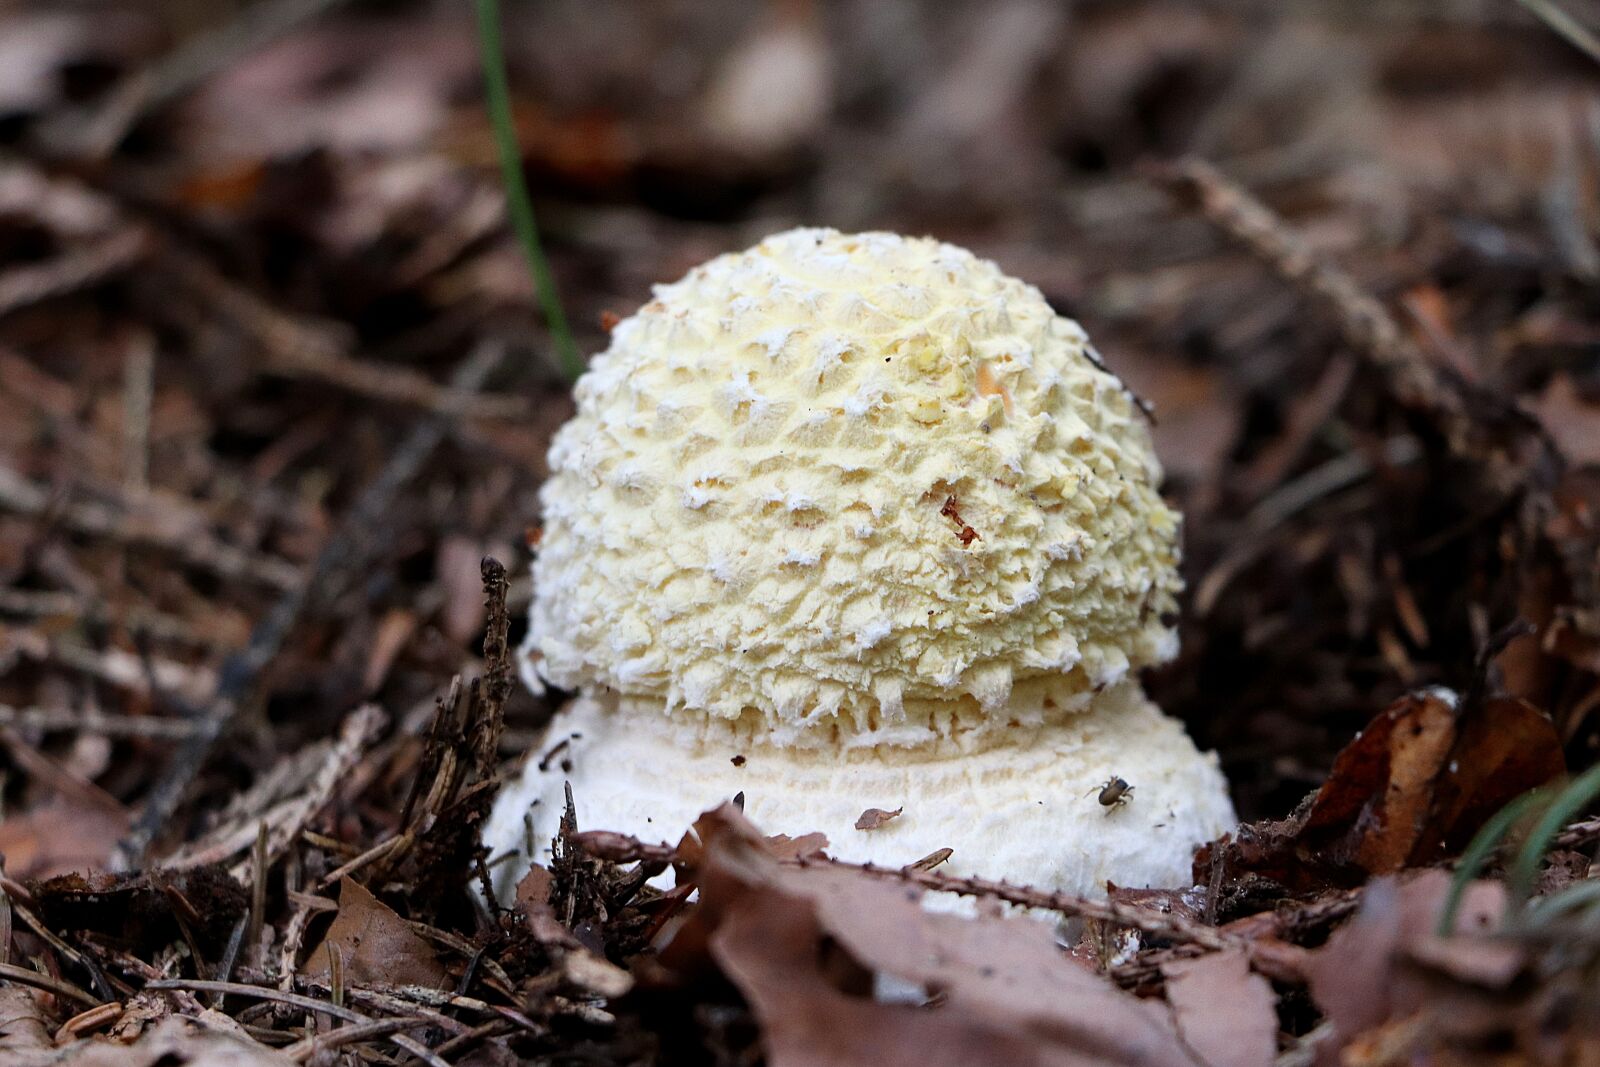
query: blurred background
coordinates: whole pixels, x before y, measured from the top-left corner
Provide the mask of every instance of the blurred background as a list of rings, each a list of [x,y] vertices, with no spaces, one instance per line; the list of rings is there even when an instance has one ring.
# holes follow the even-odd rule
[[[1490,680],[1551,712],[1575,761],[1592,762],[1600,602],[1583,577],[1600,457],[1600,68],[1580,27],[1600,27],[1600,2],[1566,0],[1566,37],[1548,7],[1505,0],[972,1],[510,0],[503,21],[520,152],[560,294],[582,352],[604,348],[606,325],[698,261],[798,223],[930,233],[991,257],[1083,323],[1112,367],[1152,404],[1171,494],[1187,513],[1185,653],[1153,689],[1224,760],[1245,817],[1283,813],[1320,780],[1339,745],[1408,686]],[[561,369],[505,212],[470,3],[303,0],[12,3],[0,5],[0,753],[6,772],[0,845],[15,876],[109,861],[154,802],[173,818],[144,828],[154,845],[188,836],[237,790],[370,699],[413,739],[453,672],[475,670],[484,624],[478,559],[491,553],[511,568],[514,618],[528,603],[527,548],[549,434],[571,411]],[[1218,211],[1174,195],[1160,165],[1197,156],[1281,215],[1281,225],[1373,296],[1431,370],[1491,398],[1486,417],[1553,440],[1567,462],[1508,488],[1397,390],[1326,300],[1230,239]],[[549,704],[518,692],[503,750],[525,749]],[[223,707],[229,743],[208,744],[199,725]],[[1490,638],[1521,617],[1538,629],[1503,646]]]

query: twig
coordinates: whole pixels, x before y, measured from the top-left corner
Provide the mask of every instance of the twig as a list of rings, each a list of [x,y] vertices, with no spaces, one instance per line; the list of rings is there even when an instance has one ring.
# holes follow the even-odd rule
[[[322,877],[314,885],[314,891],[321,891],[377,861],[386,857],[392,852],[411,845],[411,836],[408,832],[388,838],[368,849]]]
[[[0,726],[27,729],[72,731],[116,738],[142,738],[158,740],[182,740],[204,732],[207,728],[204,724],[192,721],[158,717],[109,714],[95,710],[79,712],[62,709],[22,708],[0,705]]]
[[[87,248],[67,252],[40,264],[14,268],[0,276],[0,317],[49,299],[78,291],[123,271],[144,257],[151,248],[149,234],[140,227],[121,230]]]
[[[236,995],[272,1001],[295,1007],[312,1014],[325,1014],[351,1023],[362,1023],[370,1021],[369,1017],[340,1006],[276,988],[237,982],[182,978],[148,980],[143,989],[147,991],[183,990],[193,992],[207,992]]]
[[[1364,454],[1352,451],[1340,455],[1284,483],[1254,506],[1244,520],[1242,534],[1196,585],[1194,612],[1201,617],[1208,616],[1231,581],[1271,546],[1267,535],[1314,503],[1358,483],[1373,473],[1373,464]],[[1382,462],[1395,467],[1408,466],[1421,458],[1421,450],[1414,436],[1400,436],[1384,442],[1381,455]]]
[[[78,120],[79,131],[68,136],[68,146],[95,160],[109,155],[142,115],[182,95],[216,73],[226,69],[327,10],[339,5],[343,0],[277,0],[243,8],[237,17],[210,31],[189,38],[151,66],[128,77],[116,87],[103,105],[86,121]]]
[[[1522,5],[1571,45],[1581,51],[1592,60],[1600,63],[1600,39],[1574,17],[1551,0],[1518,0]]]
[[[314,1014],[325,1014],[353,1024],[368,1024],[374,1021],[370,1017],[340,1006],[276,988],[241,983],[178,978],[152,981],[146,984],[145,990],[184,990],[232,994],[283,1003]],[[434,1067],[451,1067],[448,1063],[425,1046],[398,1033],[385,1034],[393,1044]],[[431,1017],[429,1023],[437,1023]]]
[[[911,867],[891,868],[827,858],[803,857],[778,861],[784,865],[803,868],[822,866],[855,871],[874,877],[915,884],[925,889],[993,899],[1025,907],[1048,910],[1128,926],[1148,934],[1218,950],[1242,944],[1240,940],[1175,914],[1165,914],[1108,901],[1098,901],[1071,894]],[[677,858],[677,848],[665,844],[651,845],[629,836],[606,831],[585,831],[571,835],[572,842],[591,856],[617,863],[643,861],[670,864]]]
[[[149,792],[144,809],[132,832],[118,850],[118,858],[124,865],[136,865],[177,806],[187,788],[209,756],[213,745],[254,688],[258,677],[277,654],[303,612],[332,601],[384,541],[383,524],[401,488],[412,479],[449,431],[450,421],[439,414],[421,420],[395,450],[385,467],[357,500],[343,524],[321,549],[309,573],[255,627],[245,649],[224,661],[209,721],[217,728],[211,733],[188,740]],[[502,347],[485,342],[463,363],[454,376],[453,389],[474,391],[503,357]]]
[[[254,554],[215,540],[210,534],[188,522],[161,515],[152,508],[123,509],[92,501],[57,502],[50,491],[28,481],[14,470],[0,464],[0,509],[35,517],[45,517],[78,533],[107,539],[124,544],[157,548],[175,555],[186,564],[228,578],[252,580],[284,591],[295,586],[300,570],[285,560]]]
[[[157,660],[115,648],[96,649],[65,640],[48,640],[43,649],[41,657],[131,692],[160,699],[187,701],[202,699],[215,686],[215,675],[210,670],[169,660]],[[25,653],[34,651],[24,647]]]
[[[41,989],[95,1007],[101,1005],[103,1001],[69,982],[36,972],[31,969],[7,963],[0,963],[0,978]]]
[[[569,380],[575,380],[583,373],[584,363],[575,346],[549,264],[542,250],[532,205],[522,170],[520,147],[517,142],[501,35],[501,19],[498,0],[475,0],[487,106],[495,137],[511,222],[524,252],[547,323],[556,346],[559,365]]]
[[[1538,437],[1536,428],[1510,405],[1474,391],[1468,383],[1430,362],[1379,301],[1364,291],[1350,274],[1322,260],[1277,214],[1203,160],[1187,159],[1152,170],[1176,195],[1194,201],[1208,220],[1250,251],[1291,284],[1332,311],[1348,344],[1386,375],[1396,396],[1406,405],[1431,413],[1455,452],[1479,460],[1496,457],[1485,445],[1487,415],[1519,424],[1527,436]],[[1496,480],[1503,486],[1516,486],[1524,480],[1518,471],[1495,469]],[[1549,453],[1549,446],[1541,440],[1540,454]]]
[[[158,640],[178,642],[210,649],[227,649],[233,646],[224,636],[200,631],[182,618],[143,607],[111,606],[92,597],[64,591],[47,591],[0,588],[0,613],[36,618],[49,617],[105,625],[121,626],[131,632],[144,634]]]
[[[154,385],[154,347],[152,338],[140,331],[129,339],[124,359],[123,384],[123,430],[125,457],[125,489],[132,495],[141,495],[148,487],[148,461],[150,422]]]
[[[314,1034],[282,1049],[282,1054],[297,1062],[303,1062],[312,1058],[317,1052],[339,1048],[347,1045],[412,1029],[433,1025],[430,1019],[418,1017],[383,1019],[344,1027],[326,1034]]]
[[[106,973],[97,961],[64,941],[48,928],[41,919],[26,906],[20,893],[11,887],[1,887],[9,899],[11,909],[17,917],[56,952],[81,967],[90,974],[94,986],[101,991],[106,1001],[133,995],[133,989],[124,982]]]
[[[485,672],[479,683],[480,699],[474,701],[474,715],[469,727],[468,745],[474,759],[476,775],[483,776],[492,774],[497,761],[498,744],[503,728],[504,704],[514,688],[514,672],[508,646],[509,618],[507,607],[508,581],[505,566],[491,556],[481,560],[481,576],[484,590],[486,629],[483,644]]]
[[[267,358],[269,372],[286,377],[316,380],[362,396],[421,408],[436,414],[489,419],[509,419],[527,415],[530,405],[525,397],[510,395],[486,396],[459,385],[442,386],[422,374],[399,365],[363,361],[351,356],[343,339],[332,329],[310,325],[275,308],[255,294],[228,279],[195,254],[173,251],[165,259],[171,263],[171,274],[218,311],[236,323],[256,341]]]
[[[1593,818],[1571,824],[1553,839],[1552,848],[1572,849],[1600,840],[1600,818]]]
[[[120,820],[125,817],[125,810],[118,800],[92,781],[69,769],[27,744],[9,727],[0,726],[0,749],[5,750],[13,763],[39,782],[55,792],[76,798],[81,802],[99,809]]]

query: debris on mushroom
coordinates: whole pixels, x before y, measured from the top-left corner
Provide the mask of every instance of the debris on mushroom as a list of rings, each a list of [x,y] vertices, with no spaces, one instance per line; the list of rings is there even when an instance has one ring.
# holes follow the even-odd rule
[[[1136,672],[1172,658],[1180,517],[1158,495],[1159,471],[1145,417],[1123,385],[1092,358],[1083,329],[1054,313],[1038,290],[935,240],[802,228],[717,258],[656,291],[654,300],[613,329],[609,346],[576,386],[577,415],[556,435],[524,662],[530,685],[552,684],[581,694],[549,726],[551,739],[570,737],[560,771],[531,762],[501,793],[486,833],[499,887],[511,887],[555,835],[564,781],[571,781],[580,826],[672,840],[703,810],[742,790],[753,821],[772,832],[824,832],[830,854],[898,866],[948,848],[950,870],[1083,893],[1188,880],[1191,848],[1234,823],[1215,757],[1199,753],[1179,725],[1146,699]],[[1139,803],[1104,801],[1108,777],[1139,782]],[[1117,804],[1114,818],[1084,811],[1084,789],[1101,790],[1102,803]],[[904,812],[867,832],[855,823],[867,808]],[[535,855],[525,855],[524,815],[531,811]]]
[[[1108,809],[1125,805],[1131,801],[1134,787],[1120,776],[1113,775],[1099,787],[1089,792],[1096,794],[1099,805]]]

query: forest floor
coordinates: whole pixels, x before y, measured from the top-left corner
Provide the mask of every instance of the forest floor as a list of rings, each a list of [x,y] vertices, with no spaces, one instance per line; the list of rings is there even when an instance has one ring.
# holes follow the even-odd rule
[[[796,224],[933,233],[995,260],[1086,326],[1112,368],[1153,406],[1169,496],[1185,513],[1183,653],[1149,688],[1224,764],[1245,826],[1195,856],[1195,885],[1088,900],[917,870],[870,871],[831,861],[809,841],[767,842],[732,809],[710,813],[678,847],[572,827],[551,870],[526,880],[511,911],[482,903],[476,829],[504,770],[535,747],[554,702],[515,685],[507,651],[522,638],[545,449],[572,402],[505,211],[468,5],[281,0],[204,5],[11,5],[0,18],[0,1061],[9,1064],[553,1063],[1220,1064],[1600,1063],[1599,959],[1600,501],[1600,66],[1540,3],[1083,2],[513,4],[506,28],[519,135],[547,249],[581,352],[603,349],[607,323],[697,262]],[[996,901],[969,922],[926,916],[903,892],[909,883]],[[1060,911],[1065,952],[1045,924],[1002,915],[1001,900]],[[882,974],[925,991],[924,1005],[871,994]],[[700,896],[643,885],[668,863]]]

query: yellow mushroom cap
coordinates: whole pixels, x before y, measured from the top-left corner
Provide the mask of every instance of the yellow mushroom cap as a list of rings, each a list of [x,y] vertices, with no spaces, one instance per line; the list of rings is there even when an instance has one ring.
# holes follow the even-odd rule
[[[1069,703],[1173,654],[1176,640],[1162,617],[1175,608],[1178,518],[1156,492],[1160,476],[1145,418],[1119,381],[1099,364],[1081,327],[1052,310],[1039,291],[964,250],[929,239],[800,228],[697,267],[621,324],[576,387],[577,413],[553,441],[527,651],[538,675],[564,689],[608,689],[665,710],[741,720],[782,737],[849,735],[871,745],[1001,719],[1014,684],[1046,679]]]

